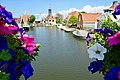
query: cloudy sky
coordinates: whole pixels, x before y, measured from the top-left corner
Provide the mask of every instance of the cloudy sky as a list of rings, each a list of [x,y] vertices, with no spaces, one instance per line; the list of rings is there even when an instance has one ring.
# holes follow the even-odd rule
[[[18,17],[25,13],[32,14],[41,14],[42,17],[44,17],[48,14],[47,13],[48,8],[51,8],[53,13],[53,14],[58,13],[64,14],[64,17],[69,13],[73,11],[82,11],[95,13],[99,12],[98,13],[100,12],[101,14],[103,11],[103,9],[105,9],[112,5],[113,1],[114,0],[0,0],[0,4],[6,7],[6,9],[12,12],[13,12],[14,17]]]

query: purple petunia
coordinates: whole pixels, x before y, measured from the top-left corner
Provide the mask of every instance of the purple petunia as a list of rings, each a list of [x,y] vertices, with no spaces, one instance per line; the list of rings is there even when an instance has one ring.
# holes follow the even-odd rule
[[[117,19],[116,15],[119,15],[120,13],[120,3],[118,4],[117,5],[114,12],[112,14],[115,19]]]
[[[7,42],[5,37],[1,36],[0,37],[0,53],[2,49],[7,50],[8,48]]]
[[[3,7],[0,7],[0,17],[1,15],[4,19],[6,23],[14,25],[18,27],[18,25],[13,18],[12,13],[8,11]]]
[[[120,67],[116,66],[114,67],[113,67],[108,71],[104,77],[104,80],[119,80],[118,77],[118,72],[120,71]]]
[[[32,76],[34,71],[32,67],[31,62],[37,55],[33,55],[33,56],[31,55],[37,52],[34,52],[39,50],[35,50],[36,48],[36,44],[34,42],[34,37],[32,36],[24,36],[25,32],[23,28],[19,27],[12,15],[12,13],[6,10],[5,7],[4,7],[0,5],[0,53],[3,49],[3,52],[1,53],[5,53],[0,57],[4,56],[5,55],[5,57],[4,59],[4,57],[0,59],[0,71],[4,73],[10,75],[7,77],[6,75],[6,78],[9,78],[9,80],[18,80],[22,74],[24,75],[25,79],[26,80],[31,76]],[[5,54],[9,53],[11,57],[6,57],[7,55],[6,56]],[[19,38],[20,37],[24,40],[20,40]],[[10,40],[14,39],[13,40],[13,41]],[[4,77],[3,75],[2,79]],[[1,76],[0,78],[1,80]]]
[[[14,60],[10,60],[8,61],[2,60],[0,63],[0,70],[6,73],[6,74],[10,73],[9,78],[9,80],[15,80],[15,79],[17,75],[16,70],[15,69],[16,65]]]
[[[30,63],[26,60],[24,61],[20,61],[21,68],[20,69],[20,70],[24,76],[26,80],[31,76],[33,75],[33,71],[34,71]]]
[[[92,74],[98,71],[99,71],[102,66],[102,60],[96,60],[98,61],[94,61],[90,63],[90,66],[88,66],[88,70],[92,72]]]
[[[104,37],[111,36],[113,35],[113,31],[109,28],[104,28],[103,32],[104,36]]]
[[[90,33],[88,33],[86,39],[87,45],[89,45],[89,43],[91,40]]]

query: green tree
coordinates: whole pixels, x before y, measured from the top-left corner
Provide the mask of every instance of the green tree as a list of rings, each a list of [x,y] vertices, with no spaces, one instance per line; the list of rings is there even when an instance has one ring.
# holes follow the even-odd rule
[[[68,22],[68,23],[73,24],[78,22],[78,20],[75,16],[71,16]]]
[[[56,18],[56,23],[61,23],[61,18],[57,17]]]
[[[63,19],[63,15],[59,13],[57,13],[56,16],[56,23],[62,23]]]
[[[35,16],[33,15],[32,14],[28,20],[28,23],[31,24],[35,21]]]

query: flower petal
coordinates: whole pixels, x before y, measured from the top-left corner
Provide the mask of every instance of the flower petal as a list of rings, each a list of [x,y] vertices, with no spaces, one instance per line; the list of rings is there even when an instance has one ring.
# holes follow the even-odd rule
[[[99,54],[99,56],[97,56],[98,61],[99,60],[103,60],[104,59],[104,55],[103,54]]]

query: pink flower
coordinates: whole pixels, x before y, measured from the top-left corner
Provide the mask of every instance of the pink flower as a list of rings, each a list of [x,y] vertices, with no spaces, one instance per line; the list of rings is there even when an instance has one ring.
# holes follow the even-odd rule
[[[11,35],[12,33],[12,31],[7,28],[9,27],[4,27],[4,33],[7,34]]]
[[[9,27],[4,26],[0,26],[0,35],[7,34],[11,35],[13,33],[7,28]]]
[[[6,22],[4,20],[0,20],[0,26],[5,26]]]
[[[120,80],[120,70],[118,73],[118,79]]]
[[[12,31],[18,30],[18,27],[14,26],[8,26],[8,29]]]
[[[34,53],[34,49],[36,48],[36,44],[34,42],[34,37],[30,35],[31,36],[25,35],[21,35],[20,41],[21,40],[25,43],[23,47],[29,51],[29,55],[35,54]]]
[[[118,44],[120,41],[120,33],[117,33],[113,36],[108,37],[108,45],[110,46]]]

